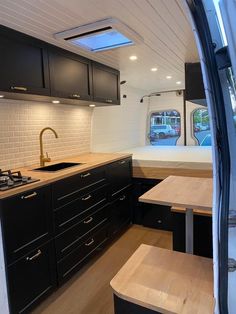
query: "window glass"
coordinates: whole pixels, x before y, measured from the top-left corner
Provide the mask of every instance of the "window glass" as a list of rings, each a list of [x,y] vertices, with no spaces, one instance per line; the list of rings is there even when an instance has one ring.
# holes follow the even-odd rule
[[[168,110],[170,111],[158,111],[151,114],[150,121],[150,130],[149,135],[150,143],[155,146],[160,145],[166,145],[171,146],[176,145],[177,140],[180,136],[181,128],[180,118],[180,114],[178,111],[172,110]]]
[[[208,110],[206,109],[196,109],[193,113],[193,134],[196,139],[197,139],[198,145],[203,146],[211,146],[211,137],[209,119]]]

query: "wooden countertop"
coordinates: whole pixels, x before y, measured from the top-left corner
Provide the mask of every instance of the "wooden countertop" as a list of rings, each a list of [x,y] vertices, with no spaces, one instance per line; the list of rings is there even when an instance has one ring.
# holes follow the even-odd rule
[[[182,176],[169,176],[161,182],[140,197],[138,201],[147,203],[167,205],[169,206],[189,208],[193,209],[208,210],[212,210],[212,193],[213,189],[212,184],[212,179],[210,178],[184,177]]]
[[[60,162],[73,162],[84,163],[84,164],[76,166],[55,172],[46,172],[36,171],[32,170],[39,167],[39,165],[35,165],[27,167],[14,169],[21,171],[22,175],[29,176],[33,178],[40,179],[40,181],[5,191],[0,191],[0,200],[17,194],[23,192],[34,189],[41,186],[57,181],[82,172],[87,171],[92,169],[115,161],[132,156],[132,154],[110,153],[86,153],[77,156],[69,158],[65,158],[61,160],[55,160],[45,165],[51,165]]]
[[[213,314],[214,309],[213,286],[213,263],[211,259],[168,250],[142,244],[131,257],[112,280],[110,283],[114,293],[119,297],[125,300],[158,312],[164,313],[193,314]]]

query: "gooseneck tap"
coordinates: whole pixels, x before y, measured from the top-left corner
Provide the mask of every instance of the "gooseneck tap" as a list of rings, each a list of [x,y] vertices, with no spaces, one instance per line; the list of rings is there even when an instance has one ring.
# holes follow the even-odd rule
[[[45,166],[45,162],[50,162],[51,160],[51,159],[48,155],[48,153],[46,153],[46,157],[44,156],[43,147],[43,133],[47,130],[49,130],[53,132],[56,138],[58,138],[58,135],[55,130],[50,127],[45,127],[47,128],[42,129],[39,136],[40,144],[40,165],[41,167]]]

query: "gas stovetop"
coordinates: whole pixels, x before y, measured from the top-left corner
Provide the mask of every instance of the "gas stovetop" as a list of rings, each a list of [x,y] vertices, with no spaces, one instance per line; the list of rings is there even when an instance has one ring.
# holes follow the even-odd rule
[[[14,171],[14,172],[10,170],[2,171],[0,168],[0,191],[5,191],[14,188],[24,185],[29,184],[34,182],[39,181],[39,179],[35,179],[28,176],[22,176],[22,175],[20,171]]]

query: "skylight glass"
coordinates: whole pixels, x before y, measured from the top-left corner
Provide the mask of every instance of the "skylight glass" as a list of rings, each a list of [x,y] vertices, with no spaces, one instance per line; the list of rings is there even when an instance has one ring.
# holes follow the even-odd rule
[[[69,42],[77,46],[79,46],[93,52],[106,50],[134,44],[134,42],[115,29],[110,29],[99,33],[98,32],[79,37],[79,36],[72,38],[67,39]]]

